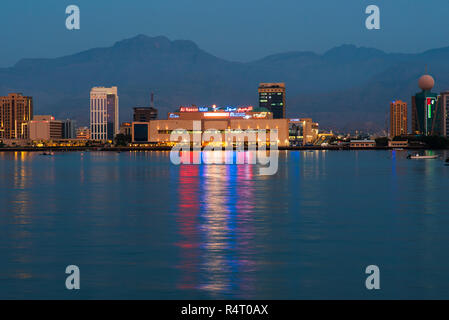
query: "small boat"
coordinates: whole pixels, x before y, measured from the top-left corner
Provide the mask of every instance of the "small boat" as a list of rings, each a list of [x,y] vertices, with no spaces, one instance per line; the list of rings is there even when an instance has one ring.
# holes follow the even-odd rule
[[[43,155],[48,155],[52,156],[55,154],[52,152],[44,152],[40,154]]]
[[[410,159],[434,159],[438,158],[438,155],[427,155],[429,156],[416,154],[414,155],[408,155],[407,158]]]

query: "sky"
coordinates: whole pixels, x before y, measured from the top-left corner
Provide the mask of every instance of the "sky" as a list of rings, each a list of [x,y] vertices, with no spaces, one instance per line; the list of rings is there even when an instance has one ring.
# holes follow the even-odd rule
[[[331,48],[344,44],[377,48],[389,52],[420,52],[430,49],[449,46],[449,1],[444,0],[287,0],[69,0],[0,0],[0,67],[10,67],[22,58],[51,58],[71,54],[91,48],[111,46],[117,41],[140,34],[155,36],[164,35],[172,40],[183,39],[193,41],[206,51],[224,59],[245,62],[261,58],[271,54],[290,51],[311,51],[322,53]],[[65,25],[66,15],[65,10],[68,5],[78,5],[81,15],[81,29],[68,31]],[[377,5],[380,9],[380,30],[366,30],[365,23],[367,16],[365,10],[368,5]]]

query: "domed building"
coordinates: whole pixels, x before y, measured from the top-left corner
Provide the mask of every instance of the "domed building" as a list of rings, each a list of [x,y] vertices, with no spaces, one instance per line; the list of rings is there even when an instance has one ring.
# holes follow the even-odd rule
[[[434,78],[427,74],[420,77],[418,81],[418,86],[422,91],[412,97],[412,133],[422,135],[442,135],[443,110],[440,102],[439,95],[431,92],[435,84]]]
[[[435,84],[434,78],[432,76],[428,75],[424,75],[420,77],[418,81],[418,86],[424,91],[431,91]]]

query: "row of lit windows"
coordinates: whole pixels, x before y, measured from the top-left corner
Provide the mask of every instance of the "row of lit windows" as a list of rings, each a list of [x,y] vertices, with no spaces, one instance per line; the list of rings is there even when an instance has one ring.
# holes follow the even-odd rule
[[[177,133],[181,134],[186,132],[190,134],[199,134],[203,133],[202,131],[184,130],[174,129],[176,130],[158,130],[158,134],[168,134]],[[231,132],[236,134],[239,133],[258,133],[258,130],[252,129],[243,130],[239,129],[236,129]],[[210,129],[206,131],[209,133],[221,133],[221,134],[230,132],[228,131],[230,130],[214,130]],[[262,131],[270,133],[272,131],[269,129],[265,129]]]

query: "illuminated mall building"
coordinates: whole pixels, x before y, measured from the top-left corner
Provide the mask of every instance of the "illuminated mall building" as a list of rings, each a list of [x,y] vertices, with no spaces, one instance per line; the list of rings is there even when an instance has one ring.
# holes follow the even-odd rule
[[[412,97],[412,133],[429,136],[432,135],[443,135],[442,131],[443,127],[443,110],[439,95],[430,91],[433,89],[435,83],[434,79],[429,75],[423,75],[419,80],[418,84],[422,91]]]
[[[154,120],[147,122],[132,122],[132,141],[136,144],[145,144],[168,145],[175,143],[170,141],[170,136],[174,131],[179,133],[182,128],[190,134],[191,141],[193,141],[193,133],[215,132],[221,134],[223,145],[230,143],[225,141],[225,134],[230,132],[235,133],[247,133],[254,132],[257,136],[257,144],[263,143],[269,144],[270,137],[272,130],[277,130],[278,133],[277,142],[279,146],[290,146],[290,122],[298,120],[297,125],[302,128],[304,126],[306,133],[306,139],[313,139],[311,134],[313,126],[311,119],[280,119],[274,119],[273,114],[266,109],[258,108],[253,108],[252,106],[234,107],[218,107],[214,106],[210,107],[198,107],[194,105],[187,107],[180,107],[178,111],[169,113],[167,120]],[[266,134],[266,141],[261,140],[257,134],[258,130],[265,130]],[[303,138],[303,131],[301,131],[301,138]]]

